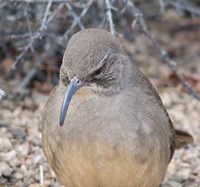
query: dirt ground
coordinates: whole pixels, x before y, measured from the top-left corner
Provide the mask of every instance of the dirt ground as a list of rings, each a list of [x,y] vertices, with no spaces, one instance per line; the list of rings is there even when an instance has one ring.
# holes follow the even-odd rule
[[[42,150],[41,143],[41,131],[40,122],[43,109],[48,96],[32,90],[31,96],[27,95],[22,99],[13,99],[9,97],[0,104],[0,186],[32,187],[43,186],[55,187],[60,185],[56,180],[53,173],[48,164]],[[167,174],[162,186],[165,187],[200,187],[200,102],[195,99],[186,92],[173,74],[166,65],[162,65],[159,61],[161,61],[157,56],[155,51],[151,46],[150,42],[142,35],[133,44],[123,40],[123,44],[126,50],[129,55],[134,54],[135,59],[142,70],[151,80],[156,87],[172,119],[176,128],[184,130],[194,136],[194,144],[189,145],[182,149],[176,151],[172,160],[168,168]],[[197,92],[200,92],[200,71],[199,54],[200,48],[198,39],[200,35],[199,28],[198,30],[176,31],[171,36],[164,33],[160,39],[161,43],[175,60],[178,60],[178,66],[183,73],[185,77],[192,85]],[[21,80],[6,81],[1,78],[0,83],[1,87],[6,91],[8,95],[13,95],[13,89]]]

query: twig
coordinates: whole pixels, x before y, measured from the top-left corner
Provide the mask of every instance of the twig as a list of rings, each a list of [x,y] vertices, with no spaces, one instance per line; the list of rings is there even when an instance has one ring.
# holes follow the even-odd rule
[[[176,0],[162,0],[162,1],[164,5],[165,6],[169,5],[175,8],[176,10],[181,11],[187,11],[194,15],[200,16],[200,8],[197,8],[193,6],[193,4],[187,1],[181,0],[182,1],[178,0],[180,1]]]
[[[26,21],[27,23],[30,36],[32,36],[33,32],[32,31],[31,24],[29,18],[28,19],[27,9],[25,8],[24,12],[26,19]]]
[[[22,39],[29,38],[33,35],[29,33],[24,33],[26,34],[21,34],[15,35],[15,34],[10,36],[11,39]]]
[[[6,92],[0,88],[0,103],[6,96]]]
[[[24,79],[23,79],[18,87],[20,89],[24,89],[29,83],[33,78],[37,72],[37,70],[38,69],[34,68],[30,70],[29,71]]]
[[[35,42],[37,39],[41,39],[42,34],[44,30],[46,30],[47,27],[46,26],[47,17],[50,10],[52,4],[52,0],[49,0],[49,1],[46,8],[43,20],[42,19],[42,23],[40,27],[35,35],[36,36],[31,37],[31,38],[30,42],[26,45],[24,49],[17,57],[15,61],[12,66],[13,69],[16,69],[16,67],[19,62],[24,56],[27,52],[28,51],[33,48],[34,47],[32,47]]]
[[[128,0],[127,2],[128,6],[132,9],[132,12],[136,20],[143,32],[152,43],[154,47],[155,47],[159,54],[162,58],[164,63],[166,63],[169,67],[175,74],[184,87],[185,87],[192,96],[197,99],[200,100],[200,95],[195,92],[190,84],[185,80],[183,76],[178,69],[176,65],[176,62],[171,60],[169,57],[168,53],[164,50],[162,49],[160,45],[157,41],[151,34],[148,29],[143,17],[143,15],[137,7],[136,9],[136,7],[132,1]]]
[[[68,3],[65,4],[67,7],[71,12],[73,16],[80,28],[82,30],[85,28],[81,22],[80,18],[79,18],[75,12],[73,11],[72,6]]]
[[[160,9],[160,13],[163,14],[165,10],[165,4],[163,0],[159,0]]]
[[[44,184],[44,175],[43,166],[41,165],[39,166],[40,176],[40,186],[43,186]]]
[[[63,3],[61,3],[57,8],[49,17],[46,24],[49,24],[57,14],[58,14],[65,4]]]
[[[12,2],[16,2],[21,3],[21,2],[26,3],[49,3],[49,0],[9,0]],[[73,0],[52,0],[52,3],[60,3],[73,2]],[[8,0],[4,0],[6,1]]]
[[[49,1],[46,8],[43,20],[42,21],[41,27],[40,27],[39,31],[42,31],[46,29],[47,27],[46,26],[46,22],[48,14],[50,11],[51,6],[52,4],[52,0],[49,0]]]
[[[111,12],[112,6],[110,0],[105,0],[105,2],[107,10],[106,15],[107,13],[107,19],[109,23],[110,29],[111,34],[115,36],[116,34],[116,32],[114,26],[112,15],[112,10]]]
[[[6,5],[10,2],[7,1],[5,2],[0,2],[1,4],[0,5],[0,9],[2,9],[6,6],[8,6]]]
[[[38,63],[36,68],[36,66],[34,67],[30,70],[28,72],[21,82],[17,88],[19,90],[21,90],[27,87],[27,86],[30,82],[35,76],[38,71],[38,69],[37,67],[40,66],[44,63],[44,61],[42,58],[39,63]]]
[[[77,1],[71,0],[52,0],[52,3],[56,4],[69,3],[70,3],[79,8],[84,8],[86,4],[85,5],[84,1],[80,1],[76,0]],[[34,4],[32,3],[38,4],[36,3],[41,3],[45,4],[49,2],[49,0],[9,0],[9,2],[14,3],[27,3],[27,4],[31,3]],[[8,0],[0,0],[1,1],[6,1],[3,3],[7,3],[4,5],[0,4],[0,8],[7,5],[8,4]]]
[[[27,10],[25,7],[25,13],[26,21],[27,23],[30,36],[32,36],[32,30],[30,21],[28,17]],[[33,45],[31,49],[33,52],[34,50],[33,49]]]
[[[79,19],[74,19],[74,20],[69,29],[67,29],[67,30],[64,34],[63,36],[66,38],[68,38],[69,33],[73,32],[72,31],[80,21],[82,17],[84,17],[87,12],[91,6],[94,0],[89,0],[91,1],[88,1],[85,7],[80,14],[78,18]]]

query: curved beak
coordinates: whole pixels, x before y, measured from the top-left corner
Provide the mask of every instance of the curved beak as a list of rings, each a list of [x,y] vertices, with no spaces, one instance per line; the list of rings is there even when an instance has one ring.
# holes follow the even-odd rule
[[[70,102],[72,98],[76,91],[82,87],[85,83],[86,82],[82,81],[75,76],[71,79],[71,80],[67,88],[66,94],[65,94],[61,109],[60,118],[60,126],[63,126],[64,122],[67,112]]]

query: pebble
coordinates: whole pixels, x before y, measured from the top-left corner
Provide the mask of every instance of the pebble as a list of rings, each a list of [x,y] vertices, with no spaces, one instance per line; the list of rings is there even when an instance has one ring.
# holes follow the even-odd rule
[[[5,138],[1,138],[0,136],[0,150],[6,152],[11,150],[12,146],[12,145],[9,139]]]
[[[17,154],[18,153],[14,150],[12,150],[8,152],[0,152],[0,160],[2,161],[9,162],[15,158],[16,158]]]
[[[11,174],[13,170],[6,162],[1,162],[0,160],[0,176],[2,176],[9,177]]]
[[[34,157],[32,161],[34,165],[35,164],[36,165],[37,164],[43,159],[42,156],[43,155],[38,155]]]
[[[186,154],[183,158],[183,162],[184,161],[191,163],[196,159],[196,155],[193,153],[188,152],[190,153]]]
[[[190,168],[191,167],[190,164],[183,162],[181,163],[181,167],[186,168]]]
[[[32,163],[32,159],[27,159],[25,163],[26,163],[27,166],[32,165],[33,161]]]
[[[180,159],[180,158],[182,154],[183,153],[179,150],[177,150],[174,152],[173,159]]]
[[[28,142],[27,142],[23,144],[22,144],[17,147],[17,149],[16,149],[20,156],[24,157],[28,155],[30,147]]]
[[[188,179],[190,175],[191,169],[189,168],[181,168],[175,175],[175,180],[179,182],[182,182]]]
[[[178,182],[174,181],[167,181],[166,183],[161,185],[161,187],[182,187],[182,184]]]
[[[24,164],[22,164],[20,168],[21,172],[23,172],[23,174],[26,174],[27,170],[27,166]]]
[[[24,176],[22,176],[24,175],[18,172],[17,172],[13,174],[13,178],[18,179],[18,180],[23,179]]]
[[[10,166],[14,168],[15,168],[21,165],[21,163],[19,159],[17,158],[13,158],[15,159],[12,159],[9,163]]]

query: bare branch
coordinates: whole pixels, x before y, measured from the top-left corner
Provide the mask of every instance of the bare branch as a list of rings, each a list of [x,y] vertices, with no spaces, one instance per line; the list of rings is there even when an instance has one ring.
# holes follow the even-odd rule
[[[105,0],[106,7],[107,9],[107,13],[106,13],[107,15],[107,19],[109,23],[110,29],[111,34],[115,36],[116,34],[116,32],[114,26],[112,15],[112,10],[111,12],[112,6],[110,0]]]
[[[87,12],[91,6],[94,1],[95,0],[91,0],[89,1],[88,1],[85,7],[80,14],[78,18],[73,20],[73,22],[70,27],[68,30],[67,28],[67,30],[64,34],[63,36],[66,38],[68,38],[69,33],[71,33],[74,28],[79,24],[82,17],[84,17]]]
[[[160,9],[160,13],[163,14],[165,10],[165,4],[163,0],[159,0]]]
[[[68,3],[65,4],[67,7],[71,12],[73,16],[80,28],[82,30],[85,28],[81,22],[81,21],[78,16],[73,10],[71,5]]]
[[[46,22],[48,14],[49,14],[52,3],[52,0],[49,0],[49,1],[46,8],[43,20],[42,21],[41,27],[40,27],[39,31],[41,31],[41,32],[46,29]]]
[[[49,3],[49,0],[10,0],[11,2],[26,3]],[[73,0],[52,0],[52,3],[60,3],[73,2]]]
[[[34,67],[30,70],[29,71],[26,75],[22,80],[20,84],[18,85],[17,90],[21,90],[26,88],[27,86],[35,76],[36,75],[38,71],[38,67],[40,67],[44,62],[43,58],[34,66],[36,67]]]
[[[162,1],[164,5],[165,6],[169,5],[175,8],[176,10],[181,11],[187,11],[194,15],[200,16],[200,8],[196,8],[191,2],[182,0],[181,1],[175,0],[177,1],[173,0],[162,0]]]
[[[46,24],[49,24],[53,19],[60,11],[64,6],[66,4],[62,3],[57,7],[56,11],[55,9],[54,11],[49,17]]]
[[[194,95],[194,97],[199,99],[199,95],[195,93],[190,84],[187,83],[176,66],[176,62],[170,59],[166,51],[162,49],[160,45],[147,28],[146,23],[140,10],[135,5],[132,0],[124,0],[125,3],[123,8],[121,2],[113,0],[96,1],[96,0],[79,1],[67,0],[9,0],[17,4],[18,17],[10,15],[4,18],[4,12],[1,8],[3,20],[2,25],[8,20],[8,27],[5,27],[5,32],[2,28],[2,35],[5,36],[10,35],[9,39],[12,38],[17,39],[17,46],[23,46],[17,48],[20,52],[12,66],[15,70],[19,62],[22,63],[26,54],[31,51],[34,52],[34,47],[37,52],[38,48],[35,47],[36,45],[41,47],[40,43],[35,43],[41,39],[45,40],[45,44],[44,48],[47,55],[60,53],[60,51],[64,50],[63,46],[70,34],[74,34],[75,29],[84,29],[85,27],[84,23],[87,21],[87,27],[91,26],[90,23],[94,26],[94,22],[97,27],[103,27],[103,25],[107,24],[112,35],[117,35],[116,31],[117,25],[114,25],[114,20],[119,21],[121,25],[128,26],[122,30],[128,37],[128,29],[130,29],[130,19],[126,17],[130,15],[130,11],[126,15],[128,9],[131,10],[131,16],[135,18],[132,24],[132,28],[138,24],[141,29],[156,49],[163,60],[177,76],[183,86],[187,88],[188,92]],[[195,15],[200,15],[200,8],[185,0],[157,0],[160,4],[160,9],[161,13],[165,11],[165,8],[173,7],[178,11],[188,11]],[[36,74],[37,70],[32,68],[23,80],[20,86],[24,88]],[[2,0],[0,7],[8,9],[8,11],[12,11],[12,3],[8,3],[6,0]],[[65,21],[63,15],[67,18],[72,18],[69,26],[65,31],[62,24]],[[124,17],[116,16],[113,14],[115,9],[114,4],[121,9],[116,9],[120,13],[125,12]],[[2,38],[0,46],[5,52],[7,47],[3,36]],[[12,27],[16,21],[18,21],[17,28],[14,32]],[[38,14],[43,17],[38,24]],[[39,8],[40,4],[44,7],[45,11],[41,12],[43,9]],[[48,24],[55,21],[55,27]],[[34,9],[32,11],[32,3],[36,4]],[[53,45],[50,42],[57,44],[57,46]],[[39,54],[44,53],[43,49]],[[50,32],[45,32],[48,28]],[[33,18],[29,16],[33,14]],[[23,24],[23,19],[26,22]],[[23,7],[25,3],[27,6]],[[27,42],[24,46],[24,42]]]
[[[166,63],[169,67],[175,74],[182,84],[188,91],[193,97],[199,100],[200,100],[200,95],[195,92],[190,84],[185,80],[183,76],[178,69],[176,65],[176,62],[171,60],[169,57],[168,53],[164,50],[162,49],[160,45],[157,41],[151,34],[148,29],[143,17],[143,15],[137,7],[136,9],[136,7],[132,1],[128,0],[127,2],[128,6],[132,9],[132,12],[136,20],[143,32],[148,38],[152,43],[154,47],[155,47],[159,54],[162,58],[164,63]]]
[[[48,14],[50,10],[52,4],[52,0],[49,0],[49,1],[46,8],[43,20],[42,19],[42,23],[40,27],[35,35],[36,36],[32,36],[30,42],[26,45],[24,49],[17,57],[15,61],[12,66],[13,69],[16,69],[16,67],[20,60],[23,58],[27,51],[29,51],[29,50],[34,48],[32,47],[36,40],[41,38],[41,36],[44,30],[46,30],[46,23]]]
[[[28,27],[28,29],[31,36],[32,34],[32,30],[30,21],[28,17],[27,10],[25,7],[25,13],[24,11],[26,19]]]
[[[19,86],[18,87],[19,89],[23,89],[26,88],[29,83],[33,78],[37,72],[37,68],[34,68],[30,70],[29,71],[25,77],[21,82]]]

